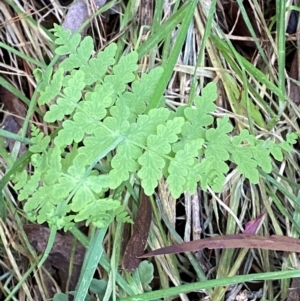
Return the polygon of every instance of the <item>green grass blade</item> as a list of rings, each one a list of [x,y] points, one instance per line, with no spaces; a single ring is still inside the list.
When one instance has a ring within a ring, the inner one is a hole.
[[[56,227],[51,227],[50,229],[50,233],[47,244],[45,251],[38,265],[38,268],[40,268],[44,263],[48,257],[53,246],[55,239],[57,231]]]
[[[243,17],[243,19],[252,37],[253,38],[257,48],[265,63],[268,68],[270,68],[269,60],[267,58],[263,49],[262,48],[258,39],[252,25],[245,8],[242,0],[237,0],[239,7],[240,10]],[[283,0],[282,2],[284,2]]]
[[[207,19],[207,23],[205,29],[204,35],[202,39],[201,45],[194,72],[193,77],[191,88],[191,91],[189,97],[189,102],[190,106],[192,104],[194,99],[197,86],[197,78],[196,74],[197,70],[197,67],[202,67],[203,61],[204,63],[205,52],[206,42],[209,37],[211,34],[211,30],[216,7],[217,0],[213,0],[211,3],[209,13]]]
[[[9,82],[4,78],[0,76],[0,85],[4,87],[6,89],[12,93],[21,100],[27,105],[29,106],[30,105],[30,101],[21,91],[16,88]]]
[[[160,30],[151,35],[147,41],[140,46],[137,50],[139,59],[146,55],[150,50],[157,46],[157,44],[163,40],[185,17],[188,9],[189,9],[190,2],[186,2],[179,10],[170,17],[167,21],[160,25]]]
[[[11,53],[13,53],[22,59],[37,66],[38,67],[45,69],[47,66],[47,65],[25,54],[24,53],[17,50],[12,47],[11,47],[7,45],[2,42],[0,42],[0,48],[1,48],[5,49]]]
[[[194,0],[190,2],[189,1],[190,5],[184,18],[176,40],[172,51],[169,58],[168,57],[168,62],[165,68],[158,85],[153,95],[152,99],[147,108],[147,112],[153,108],[157,107],[159,103],[171,76],[173,72],[175,66],[178,59],[179,54],[181,50],[186,37],[186,34],[189,27],[191,21],[193,17],[194,11],[198,1]]]
[[[182,293],[186,293],[193,292],[205,289],[217,287],[222,286],[227,286],[236,284],[241,283],[253,281],[259,281],[274,280],[294,278],[300,277],[300,270],[281,271],[277,272],[259,273],[252,274],[246,275],[241,275],[233,277],[228,277],[224,278],[205,281],[197,282],[190,284],[174,287],[163,290],[159,290],[142,294],[140,295],[119,299],[119,301],[142,301],[155,300],[166,297],[170,296],[174,296]]]
[[[286,1],[276,1],[276,26],[277,36],[278,58],[278,86],[284,96],[286,91],[285,86],[285,78],[286,80],[285,71],[285,59],[286,61],[285,49],[286,45],[285,40],[286,40],[285,35],[286,31],[285,29],[285,25]],[[279,100],[280,102],[279,104],[282,111],[284,108],[285,97],[279,96]]]
[[[97,230],[93,238],[86,254],[82,269],[82,272],[78,283],[79,283],[77,290],[76,289],[75,301],[80,301],[85,300],[87,293],[89,287],[92,280],[98,264],[101,257],[104,251],[102,243],[106,233],[107,227],[102,229],[97,229]]]
[[[116,280],[120,287],[129,295],[134,295],[134,291],[132,289],[119,273],[116,273]],[[81,244],[88,248],[89,245],[89,241],[87,237],[78,229],[74,227],[75,228],[70,229],[70,231],[74,236],[78,240],[82,243]],[[103,267],[105,271],[109,273],[111,270],[110,262],[106,254],[102,254],[104,255],[101,257],[99,262],[102,267]]]
[[[1,129],[0,130],[0,136],[4,137],[8,139],[12,139],[16,141],[20,141],[19,142],[31,145],[33,143],[29,140],[31,139],[21,137],[21,136],[5,130]]]

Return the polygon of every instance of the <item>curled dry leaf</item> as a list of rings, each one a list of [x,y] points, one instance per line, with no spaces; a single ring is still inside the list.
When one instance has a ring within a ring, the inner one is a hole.
[[[277,235],[267,236],[261,236],[249,234],[236,234],[230,235],[219,236],[192,241],[166,247],[155,250],[144,255],[139,258],[147,258],[153,256],[169,254],[174,254],[179,253],[196,251],[201,250],[205,248],[212,249],[222,249],[245,248],[253,248],[271,250],[279,251],[296,252],[300,252],[300,240],[295,238]]]
[[[128,243],[124,253],[122,266],[126,271],[130,272],[137,268],[141,260],[139,258],[144,252],[144,251],[148,236],[152,217],[152,209],[150,201],[148,197],[142,192],[142,198],[141,203],[138,210],[136,219],[135,220],[133,230],[133,234]]]

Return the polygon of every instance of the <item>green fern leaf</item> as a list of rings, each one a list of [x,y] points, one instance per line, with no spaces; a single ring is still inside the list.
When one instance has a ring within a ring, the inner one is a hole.
[[[51,200],[49,198],[49,187],[42,186],[35,190],[31,197],[28,199],[24,206],[24,210],[28,212],[38,209],[42,208],[45,204],[50,203],[52,204]]]
[[[109,75],[104,78],[104,82],[112,84],[113,88],[114,92],[115,90],[116,95],[121,95],[125,90],[127,82],[128,83],[132,82],[135,78],[134,73],[137,69],[138,68],[137,64],[138,56],[137,52],[132,52],[126,56],[122,56],[118,64],[113,67],[113,74]]]
[[[64,202],[62,200],[66,199],[74,189],[76,185],[69,176],[65,175],[62,175],[54,185],[52,185],[52,192],[55,196],[56,195],[60,196],[60,202]]]
[[[81,66],[80,70],[84,71],[85,76],[85,80],[87,85],[90,85],[102,79],[105,74],[107,71],[109,66],[111,66],[115,64],[115,59],[114,59],[116,52],[117,48],[117,44],[111,43],[113,44],[108,45],[104,50],[99,52],[97,58],[93,58],[89,60],[88,64]]]
[[[149,102],[153,94],[163,72],[163,68],[158,67],[153,69],[147,74],[143,74],[139,81],[134,81],[132,85],[132,92],[125,92],[123,95],[126,104],[130,109],[133,114],[137,116],[145,112],[146,106]]]
[[[270,152],[275,159],[281,162],[283,160],[283,156],[282,149],[279,144],[274,143],[276,142],[270,141],[269,142],[267,146]]]
[[[202,148],[204,141],[203,139],[198,139],[184,145],[184,149],[177,151],[175,155],[174,159],[171,160],[168,170],[169,174],[167,181],[171,193],[174,198],[178,198],[184,191],[188,189],[192,193],[197,184],[200,179],[200,174],[194,173],[195,170],[197,170],[197,163],[196,158],[198,155],[198,150]]]
[[[120,205],[114,212],[114,213],[116,217],[117,222],[128,223],[134,224],[131,218],[126,210],[126,206],[122,205]]]
[[[61,162],[61,152],[59,148],[57,147],[53,147],[55,148],[50,149],[48,153],[47,160],[47,167],[45,175],[42,178],[45,183],[49,186],[53,184],[59,179],[61,172],[62,167]]]
[[[69,41],[68,45],[64,46],[64,47],[68,46],[69,48],[70,55],[62,61],[60,65],[64,70],[69,71],[82,66],[83,65],[87,65],[87,61],[88,61],[90,57],[94,47],[93,44],[93,40],[90,36],[86,36],[81,42],[79,46],[78,46],[77,42],[78,42],[77,34],[75,34],[75,38],[73,35],[69,40]],[[56,51],[60,51],[60,46]]]
[[[188,106],[184,106],[178,109],[175,116],[186,116],[186,121],[182,129],[182,139],[172,147],[175,152],[183,148],[186,143],[192,143],[193,140],[201,139],[205,139],[206,131],[206,127],[212,124],[214,119],[211,114],[216,108],[215,102],[217,95],[216,87],[213,83],[208,85],[202,89],[202,96],[196,97],[194,102],[195,108]],[[199,150],[199,155],[202,155],[202,150]]]
[[[229,159],[228,147],[229,149],[230,147],[230,139],[228,135],[227,134],[231,132],[233,128],[229,122],[228,120],[229,120],[228,116],[225,117],[220,119],[217,119],[217,128],[212,128],[207,130],[206,133],[207,146],[204,152],[206,157],[214,157],[216,161],[225,161]]]
[[[178,139],[178,135],[181,131],[181,129],[184,123],[184,119],[181,117],[176,117],[172,120],[168,120],[166,124],[165,125],[161,124],[157,126],[157,134],[155,135],[150,135],[147,140],[147,145],[151,150],[161,154],[166,154],[170,153],[171,149],[171,143],[175,143]]]
[[[63,119],[65,115],[69,115],[73,113],[73,112],[77,106],[78,101],[82,98],[82,91],[85,86],[84,73],[79,70],[79,71],[74,72],[73,76],[68,80],[68,86],[63,91],[62,97],[59,97],[56,104],[50,106],[50,110],[46,112],[45,117],[44,115],[44,120],[48,122],[52,122]]]
[[[60,92],[62,87],[64,76],[64,70],[61,68],[59,68],[54,74],[52,79],[45,88],[45,90],[44,91],[40,89],[40,96],[38,100],[39,105],[43,105],[48,103],[56,97]]]
[[[105,125],[112,130],[116,134],[120,135],[125,135],[130,127],[129,121],[128,120],[130,116],[130,112],[128,107],[121,101],[117,101],[115,106],[112,106],[110,110],[110,114],[114,117],[109,117],[104,120],[104,125]]]
[[[55,25],[54,34],[56,38],[56,53],[65,57],[54,74],[50,66],[42,76],[39,70],[35,72],[39,82],[38,92],[41,94],[37,102],[41,105],[46,104],[50,107],[43,120],[50,122],[64,120],[56,138],[45,136],[36,128],[32,127],[31,152],[32,175],[27,175],[26,171],[19,175],[15,186],[19,191],[18,198],[26,201],[24,208],[30,220],[42,223],[46,222],[51,226],[68,229],[78,222],[92,223],[98,227],[106,227],[114,218],[123,222],[131,221],[121,203],[112,198],[104,199],[104,193],[114,188],[120,196],[124,188],[121,183],[137,174],[147,195],[152,194],[157,185],[158,180],[166,176],[172,196],[177,197],[185,191],[194,192],[199,182],[204,190],[209,186],[216,192],[221,191],[229,168],[227,163],[232,162],[237,164],[239,172],[249,179],[253,184],[259,181],[258,167],[269,173],[272,167],[270,153],[277,159],[283,159],[283,150],[291,151],[291,144],[295,143],[298,136],[293,134],[287,134],[287,140],[278,145],[273,142],[266,143],[258,139],[245,130],[235,137],[229,138],[232,128],[228,117],[217,119],[217,127],[213,127],[215,120],[212,115],[216,108],[217,89],[214,83],[208,84],[195,99],[193,106],[184,106],[177,108],[175,113],[164,107],[147,111],[147,107],[162,75],[162,68],[155,68],[148,74],[144,74],[138,79],[138,56],[137,52],[122,56],[118,62],[114,61],[118,45],[112,44],[92,58],[93,42],[91,37],[87,37],[82,40],[80,34],[72,34]],[[126,89],[129,85],[131,90]]]
[[[176,142],[179,134],[184,123],[184,119],[181,117],[176,117],[172,120],[168,120],[166,124],[164,125],[161,124],[157,126],[157,135],[150,135],[147,139],[147,148],[143,155],[138,160],[139,164],[143,167],[139,170],[138,175],[142,180],[142,185],[146,194],[151,195],[156,187],[157,186],[157,182],[162,176],[162,170],[166,163],[162,156],[170,153],[171,149],[171,144]]]
[[[202,178],[201,175],[202,174],[201,165],[197,159],[195,159],[193,164],[189,167],[187,176],[185,178],[184,192],[186,190],[191,194],[192,194],[196,191],[198,183],[200,182]]]
[[[221,161],[217,161],[214,157],[207,157],[203,159],[202,159],[200,163],[199,169],[201,178],[200,182],[203,190],[206,190],[208,186],[212,187],[213,191],[218,192],[222,191],[223,184],[225,180],[225,174],[229,171],[229,167],[228,166],[225,162]]]
[[[59,131],[58,135],[54,140],[57,145],[61,146],[70,145],[74,141],[77,143],[83,140],[85,134],[93,134],[99,123],[107,114],[107,107],[110,107],[113,103],[113,91],[110,85],[97,85],[94,91],[86,94],[85,100],[79,103],[75,113],[72,120],[67,120],[63,122],[63,129]]]
[[[76,191],[72,200],[71,206],[71,210],[75,212],[79,212],[83,210],[86,206],[88,206],[90,202],[94,200],[95,197],[91,190],[85,183],[81,183]]]
[[[53,71],[53,68],[47,68],[47,74],[51,73],[50,74],[50,78],[49,76],[48,80],[45,80],[47,75],[43,73],[43,71],[41,69],[37,68],[33,70],[33,74],[36,81],[39,84],[37,88],[38,91],[42,91],[45,90],[49,83],[49,81]]]
[[[83,140],[83,138],[85,134],[86,127],[81,126],[85,119],[84,120],[84,115],[82,119],[78,118],[80,122],[78,122],[71,120],[67,120],[63,122],[63,129],[60,130],[58,134],[55,138],[55,144],[61,147],[65,146],[70,145],[73,141],[77,143]],[[79,112],[77,116],[77,117],[81,117]]]
[[[139,170],[138,175],[142,180],[142,186],[146,195],[151,195],[157,185],[158,180],[162,177],[162,170],[165,166],[165,162],[163,158],[162,158],[155,152],[150,151],[146,151],[139,159],[138,161],[142,166],[143,167]]]
[[[28,200],[29,196],[30,196],[35,192],[38,187],[41,176],[41,175],[37,170],[28,180],[26,183],[26,185],[23,185],[23,187],[20,191],[18,195],[18,200],[20,201],[24,200]]]
[[[125,138],[126,133],[130,126],[128,119],[130,112],[128,108],[124,106],[121,102],[119,102],[109,110],[113,117],[106,117],[103,123],[101,123],[93,135],[85,138],[83,142],[84,146],[79,149],[79,154],[85,153],[87,155],[85,159],[87,165],[91,162],[100,154],[111,147],[120,136],[124,136],[123,141]]]
[[[187,118],[191,123],[194,127],[204,127],[212,124],[213,122],[213,118],[210,114],[215,111],[216,107],[215,103],[213,102],[216,100],[217,96],[217,91],[216,86],[214,83],[210,83],[206,85],[206,86],[202,91],[202,96],[200,96],[196,97],[194,102],[196,107],[196,109],[191,108],[189,107],[185,108],[184,113]]]
[[[50,142],[50,138],[49,136],[45,136],[42,132],[40,132],[38,128],[33,125],[32,126],[31,134],[32,134],[31,142],[34,144],[29,147],[29,151],[30,151],[33,153],[38,153],[46,151],[48,147]]]
[[[94,199],[93,201],[86,205],[84,207],[74,218],[74,222],[78,222],[86,220],[86,224],[92,223],[97,227],[101,227],[105,226],[111,222],[115,216],[114,213],[120,206],[120,202],[116,200],[110,199]]]
[[[254,159],[253,154],[254,149],[253,146],[253,141],[254,137],[249,134],[248,130],[243,130],[239,135],[232,138],[232,142],[233,148],[231,149],[233,161],[238,165],[238,171],[251,181],[253,184],[257,184],[259,180],[259,174],[257,168],[258,162]]]
[[[170,111],[168,109],[164,108],[151,109],[148,115],[139,115],[136,123],[131,123],[129,131],[128,129],[127,135],[128,139],[134,142],[142,147],[147,144],[146,143],[147,139],[151,134],[155,134],[157,129],[158,125],[163,124],[167,121],[170,115]]]
[[[282,142],[279,144],[282,149],[289,153],[292,151],[292,147],[293,146],[290,146],[294,144],[298,142],[297,141],[298,135],[295,133],[288,133],[286,137],[287,140]]]
[[[257,164],[257,162],[252,158],[251,157],[251,150],[246,150],[238,147],[232,155],[232,157],[235,162],[238,166],[238,171],[251,181],[251,183],[256,184],[258,184],[259,180],[259,174],[257,168],[256,170]]]
[[[252,153],[253,158],[257,161],[258,166],[260,166],[266,173],[270,173],[272,170],[272,162],[269,149],[265,147],[265,142],[262,140],[257,139],[256,138],[255,143],[252,148],[253,148]]]
[[[295,133],[288,133],[286,136],[286,141],[290,144],[292,145],[297,143],[297,139],[299,138],[299,134]]]
[[[136,145],[132,143],[128,140],[124,140],[117,148],[117,152],[111,162],[112,171],[109,173],[110,181],[110,186],[114,189],[118,187],[121,183],[129,178],[130,173],[134,173],[137,171],[138,167],[137,159],[141,156],[142,152],[141,148],[137,147]]]
[[[83,165],[87,165],[95,159],[100,154],[104,152],[109,149],[111,145],[115,142],[118,137],[118,135],[116,135],[109,130],[109,128],[103,127],[98,127],[95,131],[94,135],[85,138],[83,142],[84,146],[80,147],[78,150],[78,155],[76,156],[77,160],[82,162]]]
[[[70,30],[65,30],[60,26],[56,24],[54,24],[54,36],[56,36],[55,44],[57,45],[61,45],[62,46],[56,48],[55,50],[56,54],[61,55],[65,55],[70,53],[75,52],[81,40],[81,35],[78,33],[72,34]]]
[[[20,190],[24,187],[28,180],[28,175],[26,170],[23,170],[23,171],[17,174],[16,175],[14,179],[13,179],[15,184],[14,185],[15,190]]]

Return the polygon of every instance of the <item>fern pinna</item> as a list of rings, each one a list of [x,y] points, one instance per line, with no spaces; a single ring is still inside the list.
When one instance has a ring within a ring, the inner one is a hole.
[[[34,168],[33,174],[29,176],[25,170],[19,174],[16,189],[20,189],[19,200],[26,200],[24,208],[30,219],[42,223],[47,222],[57,228],[67,228],[80,221],[92,223],[98,227],[104,227],[115,217],[122,221],[130,221],[118,198],[104,196],[109,189],[116,189],[133,176],[138,177],[146,194],[151,195],[157,186],[158,180],[165,176],[172,195],[176,198],[186,190],[193,194],[199,182],[203,190],[209,186],[216,192],[221,191],[229,169],[228,162],[234,162],[238,167],[238,171],[253,183],[257,183],[259,179],[258,167],[269,174],[272,168],[270,153],[277,159],[282,159],[282,149],[289,151],[289,143],[296,137],[291,133],[289,141],[278,144],[257,139],[246,130],[233,137],[229,135],[233,129],[228,117],[218,118],[214,129],[214,119],[211,114],[216,108],[217,89],[215,83],[209,83],[195,100],[193,106],[181,106],[175,112],[163,107],[153,108],[146,113],[147,106],[163,71],[160,66],[137,78],[138,56],[135,51],[125,55],[116,63],[115,56],[117,48],[116,44],[111,44],[92,58],[93,42],[91,37],[85,37],[82,41],[79,34],[72,34],[55,25],[56,53],[65,57],[56,70],[49,68],[44,72],[39,87],[39,105],[48,105],[49,109],[44,116],[45,123],[63,122],[56,137],[44,136],[36,127],[32,127],[31,163]]]

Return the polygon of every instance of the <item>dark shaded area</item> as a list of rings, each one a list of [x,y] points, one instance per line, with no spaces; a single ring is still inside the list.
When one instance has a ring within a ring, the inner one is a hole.
[[[83,262],[85,253],[85,248],[78,242],[75,243],[73,237],[66,234],[64,235],[57,233],[56,236],[55,241],[48,257],[44,265],[46,270],[54,277],[61,286],[63,292],[71,291],[75,290]],[[50,233],[50,229],[40,225],[25,225],[24,229],[33,248],[39,253],[44,253],[47,245]],[[49,294],[52,298],[54,294],[51,288],[52,281],[46,273],[44,276],[46,281]],[[72,271],[70,275],[68,271]]]

